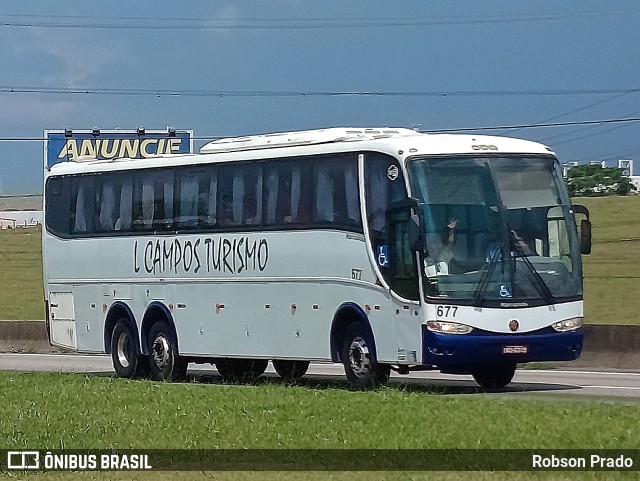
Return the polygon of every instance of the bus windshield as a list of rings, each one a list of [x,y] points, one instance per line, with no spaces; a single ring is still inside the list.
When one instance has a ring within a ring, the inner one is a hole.
[[[547,304],[580,298],[582,294],[580,255],[573,212],[557,161],[552,156],[501,155],[493,156],[425,157],[410,159],[408,166],[412,195],[418,199],[423,213],[425,230],[424,263],[425,294],[430,298],[481,306],[507,306]]]

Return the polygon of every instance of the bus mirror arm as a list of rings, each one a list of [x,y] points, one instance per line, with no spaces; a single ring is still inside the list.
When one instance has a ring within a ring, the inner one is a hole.
[[[577,204],[572,204],[572,208],[575,214],[583,214],[586,216],[586,220],[589,220],[589,211],[585,206]]]
[[[418,199],[410,196],[407,200],[407,204],[410,209],[410,218],[408,234],[409,236],[409,245],[411,250],[415,252],[426,252],[426,238],[424,234],[422,218],[422,211],[421,211]]]
[[[392,204],[386,212],[386,219],[387,223],[398,225],[403,223],[406,236],[407,247],[413,251],[420,252],[424,252],[426,246],[423,226],[422,213],[417,199],[410,197],[402,201]],[[391,232],[392,229],[387,229]]]
[[[410,247],[412,251],[423,252],[425,248],[425,242],[424,237],[422,233],[422,226],[420,220],[420,216],[412,211],[408,232]]]

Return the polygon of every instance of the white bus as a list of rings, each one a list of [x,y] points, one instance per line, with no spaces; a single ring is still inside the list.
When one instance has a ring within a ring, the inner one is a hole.
[[[43,252],[47,324],[51,344],[84,352],[111,353],[116,374],[125,378],[148,374],[157,379],[184,378],[189,362],[214,363],[222,376],[253,377],[262,374],[271,360],[278,374],[291,379],[304,375],[310,362],[342,362],[349,383],[360,386],[385,382],[392,370],[405,375],[412,370],[437,369],[447,373],[470,374],[486,389],[502,388],[511,381],[518,363],[577,359],[583,344],[583,300],[581,254],[590,251],[590,225],[586,209],[571,205],[558,160],[547,147],[533,142],[501,137],[421,134],[407,129],[334,128],[224,139],[209,143],[197,154],[57,163],[45,173],[45,221]],[[574,214],[585,213],[579,238]]]

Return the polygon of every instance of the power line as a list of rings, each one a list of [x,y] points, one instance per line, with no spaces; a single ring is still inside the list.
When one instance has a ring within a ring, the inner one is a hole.
[[[605,152],[604,154],[593,154],[593,159],[608,160],[613,160],[622,159],[626,157],[634,156],[640,153],[640,146],[636,145],[635,147],[626,149],[621,151],[617,151],[613,153],[609,152]]]
[[[122,16],[66,14],[62,15],[38,13],[20,14],[3,13],[0,14],[0,19],[7,18],[44,18],[48,20],[98,20],[119,22],[126,21],[136,21],[155,22],[159,21],[176,22],[198,22],[220,20],[218,21],[288,23],[292,21],[327,22],[362,21],[370,22],[391,21],[416,21],[415,17],[367,17],[361,14],[356,18],[334,17],[289,17],[285,18],[249,17],[207,17],[206,15],[197,17],[185,17],[171,16],[167,17],[146,15],[146,16]],[[515,13],[507,15],[502,14],[496,15],[430,15],[428,20],[422,21],[462,21],[496,19],[504,19],[508,21],[512,19],[527,19],[546,20],[552,17],[565,18],[612,17],[622,16],[627,17],[638,12],[637,8],[627,8],[627,9],[580,11],[528,13],[519,14]]]
[[[574,136],[564,140],[557,142],[553,142],[555,146],[564,144],[569,143],[598,135],[600,135],[622,128],[628,127],[631,124],[622,124],[620,125],[616,125],[607,129],[596,132],[595,133],[580,135],[577,137]],[[594,126],[587,126],[581,129],[577,129],[574,134],[598,127],[598,125]],[[545,142],[561,137],[561,135],[557,135],[546,139],[542,139],[543,142]],[[636,111],[631,113],[624,116],[626,118],[630,118],[631,115],[637,115],[640,111]]]
[[[577,19],[628,16],[637,11],[630,11],[552,12],[503,16],[503,15],[432,17],[422,20],[411,18],[288,18],[273,19],[227,18],[182,18],[125,16],[117,17],[75,15],[69,16],[43,15],[16,15],[6,14],[0,15],[0,27],[29,28],[99,29],[172,30],[283,30],[306,29],[336,29],[402,27],[446,26],[459,25],[487,25],[530,22],[542,22]],[[12,20],[15,18],[25,18],[26,20]],[[44,17],[48,20],[32,20]],[[77,20],[89,20],[89,22],[81,22]]]
[[[632,92],[623,92],[589,104],[551,117],[546,118],[537,122],[538,123],[546,123],[577,113],[581,112],[602,104],[630,94]],[[521,129],[511,129],[505,133],[511,134],[520,130]],[[557,136],[563,136],[568,134],[560,134]],[[552,137],[548,139],[556,138]]]
[[[640,122],[640,117],[635,118],[624,118],[596,120],[567,122],[557,123],[535,124],[527,124],[503,126],[481,127],[419,130],[417,132],[430,134],[441,133],[472,132],[491,131],[495,130],[514,129],[558,127],[585,125],[608,124],[618,124]],[[42,137],[0,137],[0,142],[41,142],[49,139]],[[215,136],[202,136],[192,137],[192,140],[215,140],[231,136]]]
[[[515,96],[564,96],[587,95],[623,95],[640,92],[640,88],[545,89],[531,90],[468,90],[446,91],[441,90],[409,91],[311,91],[289,90],[220,90],[168,89],[114,88],[75,88],[53,87],[12,86],[2,85],[0,89],[0,93],[11,94],[46,94],[69,95],[103,95],[171,97],[339,97],[350,96],[373,97],[472,97]]]
[[[487,131],[509,129],[545,128],[550,127],[560,127],[586,125],[605,124],[621,123],[636,122],[640,122],[640,118],[621,118],[617,119],[594,120],[586,121],[577,121],[571,122],[551,123],[529,124],[505,126],[485,127],[467,128],[445,129],[421,130],[422,133],[443,133],[466,132]]]

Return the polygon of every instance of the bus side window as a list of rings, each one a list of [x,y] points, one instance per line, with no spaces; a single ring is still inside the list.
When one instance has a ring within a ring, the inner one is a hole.
[[[94,232],[94,205],[95,201],[94,186],[94,180],[93,176],[85,176],[76,184],[77,186],[72,194],[71,203],[72,233],[76,233],[89,234]]]
[[[188,171],[181,176],[179,183],[179,191],[176,212],[177,215],[176,222],[177,227],[183,229],[192,229],[197,227],[198,209],[198,196],[199,184],[196,172]]]
[[[262,225],[263,197],[263,170],[261,167],[249,169],[249,166],[244,166],[243,171],[246,188],[242,202],[243,210],[241,218],[243,225]]]
[[[306,184],[310,177],[307,167],[302,163],[308,160],[300,158],[294,161],[280,162],[273,162],[264,170],[264,225],[291,226],[308,224],[310,216],[310,190]]]
[[[315,196],[314,223],[321,224],[336,224],[351,228],[361,228],[358,181],[357,176],[357,156],[353,154],[343,154],[317,160],[314,172],[314,188]]]
[[[217,172],[213,167],[207,171],[203,172],[199,175],[198,208],[198,225],[203,228],[211,228],[216,226],[217,220]]]
[[[153,226],[154,230],[164,231],[173,229],[174,219],[174,214],[173,210],[174,202],[174,176],[172,171],[164,171],[155,179],[154,186],[154,205]]]
[[[127,232],[131,230],[132,223],[133,203],[133,185],[131,181],[121,179],[120,188],[119,217],[115,220],[114,230]]]
[[[222,168],[218,180],[219,198],[220,202],[218,216],[222,226],[254,226],[262,224],[263,202],[263,167],[257,167],[246,164],[228,168]]]
[[[71,223],[72,219],[70,209],[70,192],[69,179],[64,177],[51,177],[46,184],[46,199],[47,203],[45,211],[46,213],[46,224],[48,229],[55,234],[65,237],[69,235],[72,227]]]
[[[314,176],[315,184],[315,205],[314,220],[320,223],[333,222],[335,214],[334,209],[334,186],[329,173],[329,167],[326,165],[322,165],[317,168]]]
[[[265,193],[266,197],[265,210],[265,225],[273,225],[282,221],[281,217],[278,214],[282,212],[282,208],[278,208],[283,202],[283,197],[281,192],[286,184],[286,179],[280,180],[278,170],[274,168],[271,168],[266,170],[265,179]]]
[[[100,176],[97,180],[97,194],[98,194],[96,207],[98,212],[97,217],[98,228],[96,230],[100,232],[111,232],[115,229],[116,215],[116,202],[119,200],[117,196],[116,187],[115,183],[110,179],[105,179],[104,176]]]

